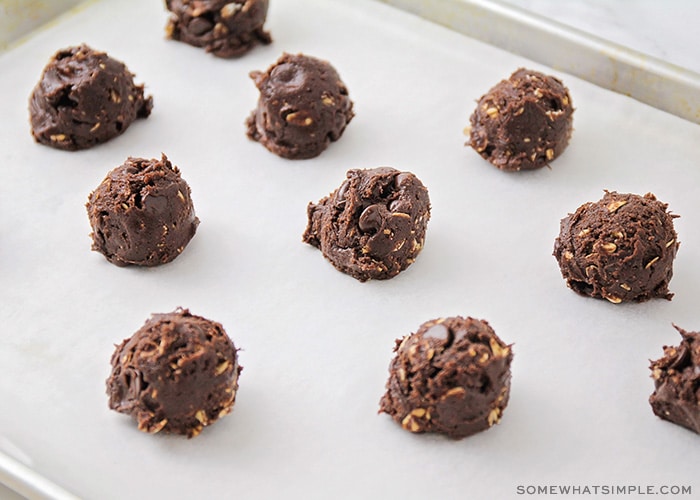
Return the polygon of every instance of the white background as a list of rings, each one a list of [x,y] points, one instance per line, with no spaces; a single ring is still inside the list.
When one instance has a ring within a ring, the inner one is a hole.
[[[549,169],[513,174],[498,171],[465,146],[463,130],[479,96],[520,66],[550,70],[369,0],[272,2],[267,25],[275,41],[237,60],[220,60],[190,46],[163,39],[167,14],[159,2],[104,0],[94,3],[0,57],[0,368],[0,448],[55,482],[84,498],[516,498],[516,486],[536,484],[689,485],[698,490],[699,436],[655,417],[646,401],[653,388],[647,365],[662,354],[662,346],[680,341],[672,322],[691,330],[700,328],[696,299],[700,290],[700,199],[698,195],[700,127],[562,73],[576,108],[571,146]],[[152,312],[169,312],[179,305],[222,324],[239,348],[243,369],[235,411],[193,439],[139,433],[130,418],[108,410],[104,385],[114,344],[136,331]],[[458,314],[487,319],[504,341],[515,344],[511,401],[499,426],[462,441],[408,433],[378,410],[395,339],[416,330],[424,320]],[[567,289],[551,254],[560,219],[583,203],[601,198],[604,189],[655,194],[674,211],[681,245],[670,287],[675,299],[621,306],[579,296]],[[429,187],[433,209],[424,249],[413,266],[390,281],[361,283],[336,271],[316,250],[301,242],[307,204],[337,188],[348,169],[381,165],[412,171]],[[91,250],[85,200],[106,174],[128,156],[158,157],[164,151],[188,180],[201,226],[185,252],[170,264],[154,269],[117,268]],[[57,49],[83,41],[125,62],[154,97],[154,113],[111,142],[81,153],[62,152],[35,144],[29,133],[27,99],[46,62]],[[245,137],[244,122],[258,98],[248,71],[266,69],[283,51],[302,52],[330,60],[348,86],[357,114],[341,139],[315,160],[281,160]]]

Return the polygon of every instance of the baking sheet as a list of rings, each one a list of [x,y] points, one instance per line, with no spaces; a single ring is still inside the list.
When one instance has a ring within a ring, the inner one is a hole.
[[[692,123],[369,0],[272,2],[267,25],[276,41],[236,61],[223,61],[162,37],[166,14],[158,2],[99,0],[1,56],[0,187],[0,367],[0,451],[82,499],[188,497],[297,498],[508,498],[527,485],[689,485],[697,491],[698,436],[654,417],[646,400],[653,389],[647,360],[661,356],[661,345],[679,342],[672,321],[688,329],[700,329],[697,313],[700,199],[697,195],[699,128]],[[194,439],[141,434],[129,418],[108,410],[104,385],[114,344],[131,335],[152,312],[169,312],[179,305],[222,323],[239,348],[243,370],[235,411]],[[396,338],[415,330],[425,319],[458,314],[487,319],[505,341],[514,343],[512,398],[498,427],[461,441],[407,433],[386,416],[376,414]],[[577,296],[566,288],[551,253],[560,218],[587,201],[600,199],[603,189],[643,193],[652,191],[681,217],[675,221],[681,245],[671,286],[674,300],[618,306]],[[301,242],[306,206],[339,186],[347,169],[389,165],[414,172],[429,187],[433,209],[425,247],[413,266],[390,281],[361,283],[334,270],[317,251]],[[91,250],[84,202],[106,173],[129,156],[158,157],[163,151],[179,166],[190,187],[201,226],[186,251],[171,264],[153,269],[116,268]],[[108,144],[78,153],[56,151],[31,142],[26,101],[49,57],[60,47],[85,42],[124,61],[154,97],[154,113]],[[358,113],[342,138],[317,159],[296,162],[279,159],[245,137],[243,123],[258,97],[247,72],[268,67],[283,51],[302,52],[331,60],[348,87]],[[521,65],[558,74],[569,87],[575,107],[575,132],[568,150],[548,168],[516,175],[497,171],[464,145],[463,129],[479,95]]]

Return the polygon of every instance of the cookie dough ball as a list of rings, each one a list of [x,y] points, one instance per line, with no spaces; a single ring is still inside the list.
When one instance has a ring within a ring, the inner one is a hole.
[[[664,354],[662,358],[652,362],[650,367],[655,386],[655,390],[649,399],[654,414],[663,419],[684,427],[700,434],[700,378],[700,332],[688,332],[674,325],[683,338],[680,345],[675,347],[667,346],[663,348]]]
[[[133,75],[123,63],[84,44],[58,51],[45,68],[40,80],[33,90],[29,104],[31,132],[37,142],[59,149],[72,151],[86,149],[109,140],[123,133],[135,119],[149,117],[152,107],[152,97],[144,97],[144,86],[134,84]]]
[[[184,42],[196,47],[202,47],[208,52],[222,58],[232,58],[241,56],[258,44],[268,44],[272,41],[270,35],[263,29],[268,9],[268,0],[166,0],[166,7],[171,13],[166,29],[166,34],[171,39]]]
[[[109,262],[119,266],[133,265],[154,266],[172,261],[181,253],[195,234],[199,221],[195,214],[189,187],[177,168],[163,154],[161,160],[129,157],[124,164],[112,170],[97,188],[89,196],[86,206],[92,231],[93,249],[103,254]]]
[[[669,293],[668,286],[673,274],[672,267],[679,245],[673,223],[674,216],[667,212],[667,205],[659,201],[650,193],[643,196],[606,191],[604,197],[598,202],[586,203],[560,222],[560,233],[554,243],[554,255],[558,262],[563,276],[569,287],[581,295],[606,299],[614,304],[631,301],[640,302],[655,298],[671,299],[673,294]]]
[[[572,132],[573,111],[572,102],[568,90],[559,79],[534,71],[520,68],[507,79],[500,82],[479,99],[477,107],[470,118],[471,127],[469,145],[484,158],[500,169],[510,171],[541,168],[559,156],[568,145]]]
[[[387,391],[380,401],[380,411],[388,414],[405,429],[415,433],[432,432],[441,433],[457,440],[487,429],[499,422],[509,399],[511,374],[512,348],[500,339],[486,321],[456,316],[428,321],[421,325],[417,332],[396,341],[395,356],[390,365],[390,374],[386,387]]]
[[[348,171],[346,180],[336,190],[316,204],[310,203],[307,208],[308,224],[303,236],[303,241],[320,249],[324,256],[339,270],[363,282],[372,279],[390,279],[413,263],[423,246],[430,213],[430,203],[427,189],[414,174],[387,167]]]
[[[253,71],[250,75],[260,93],[257,107],[246,122],[248,138],[259,142],[276,155],[289,159],[305,159],[319,156],[330,143],[339,139],[354,115],[353,104],[348,95],[348,90],[336,71],[328,62],[301,54],[293,55],[285,54],[265,72]]]
[[[110,409],[135,417],[140,431],[151,433],[164,432],[195,437],[205,427],[231,412],[234,405],[241,368],[238,363],[237,350],[221,324],[192,314],[186,309],[178,309],[170,314],[154,314],[137,332],[117,346],[111,358],[112,371],[106,383]]]

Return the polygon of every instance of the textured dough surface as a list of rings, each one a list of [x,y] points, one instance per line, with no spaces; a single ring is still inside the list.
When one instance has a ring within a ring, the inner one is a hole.
[[[128,158],[124,164],[112,170],[101,183],[89,196],[86,206],[92,231],[93,249],[103,254],[108,261],[119,266],[133,265],[154,266],[172,261],[181,253],[195,234],[199,221],[195,214],[189,186],[181,176],[179,170],[163,155],[161,159]]]
[[[679,245],[673,223],[674,216],[667,211],[667,204],[660,202],[651,192],[643,196],[613,192],[606,192],[602,199],[593,203],[586,203],[560,222],[560,235],[555,239],[554,253],[568,286],[581,295],[606,299],[612,303],[645,301],[654,298],[672,299],[668,286],[673,274],[673,264]]]
[[[202,47],[207,52],[222,58],[233,58],[242,56],[258,44],[269,44],[272,40],[269,33],[263,29],[268,9],[268,0],[166,0],[166,7],[172,13],[165,30],[169,38],[197,47]]]
[[[140,430],[150,433],[165,432],[195,437],[205,427],[232,411],[238,387],[238,379],[241,368],[238,363],[237,350],[221,324],[192,314],[186,309],[178,309],[171,313],[154,315],[132,336],[117,346],[111,359],[112,371],[106,383],[110,409],[133,416]]]
[[[430,204],[428,190],[414,174],[387,167],[370,169],[348,171],[345,180],[340,187],[317,203],[309,203],[307,210],[308,224],[303,236],[303,241],[319,248],[324,256],[339,270],[361,281],[392,278],[412,264],[423,247],[430,213]]]
[[[469,145],[485,159],[498,168],[507,171],[515,171],[541,168],[557,158],[567,148],[573,129],[573,106],[568,90],[559,79],[534,71],[521,68],[489,90],[479,101],[470,119],[471,124]]]
[[[380,402],[380,411],[388,414],[405,429],[413,433],[437,432],[458,440],[487,429],[499,422],[508,402],[510,391],[512,348],[501,340],[486,321],[456,316],[428,321],[421,325],[417,332],[396,341],[395,356],[390,365],[390,375],[386,385],[386,392]]]
[[[334,68],[326,61],[302,54],[285,54],[265,72],[255,71],[250,74],[260,94],[257,106],[246,121],[248,138],[259,142],[274,154],[287,159],[306,159],[318,156],[333,142],[338,140],[354,116],[353,107],[347,88]]]
[[[33,90],[29,102],[31,133],[37,142],[59,149],[72,151],[86,149],[107,141],[121,134],[138,118],[149,117],[152,107],[152,97],[144,97],[144,87],[134,83],[132,74],[123,63],[84,44],[58,51],[44,69],[40,80]]]
[[[682,338],[680,345],[676,346],[664,346],[664,357],[652,362],[650,367],[655,385],[655,389],[649,400],[652,410],[657,416],[700,434],[700,332],[688,332],[676,326]]]

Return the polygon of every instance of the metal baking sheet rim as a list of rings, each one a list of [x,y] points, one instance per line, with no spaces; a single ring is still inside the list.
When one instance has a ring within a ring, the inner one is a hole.
[[[412,13],[456,31],[564,72],[574,75],[604,88],[629,96],[639,101],[670,113],[692,122],[700,123],[700,74],[633,50],[498,0],[379,0],[385,3]]]
[[[17,493],[29,499],[75,500],[79,498],[52,482],[19,460],[14,458],[0,450],[0,483],[6,486]]]

